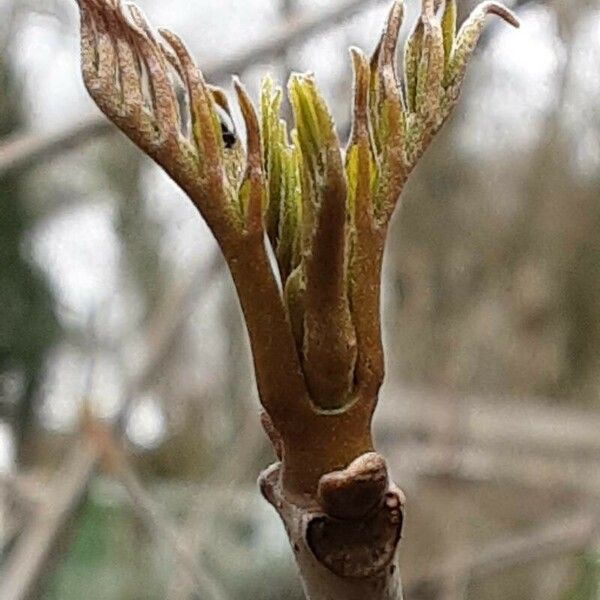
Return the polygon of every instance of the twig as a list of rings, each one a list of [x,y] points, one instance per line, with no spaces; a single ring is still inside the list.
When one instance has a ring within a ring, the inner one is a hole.
[[[252,48],[224,61],[211,71],[210,67],[206,72],[216,78],[221,74],[241,73],[250,66],[256,63],[267,59],[274,55],[280,55],[294,45],[331,28],[358,13],[382,3],[382,0],[346,0],[321,11],[305,15],[282,26],[271,35],[261,42],[259,42]]]
[[[78,122],[59,131],[42,135],[29,133],[25,134],[16,134],[0,145],[0,178],[13,171],[20,171],[28,169],[36,164],[67,152],[91,140],[107,134],[113,130],[110,123],[95,116]]]
[[[461,442],[494,449],[516,449],[554,456],[595,457],[600,455],[600,414],[595,410],[574,408],[567,401],[559,402],[524,396],[516,397],[508,396],[500,397],[468,396],[460,399],[463,417]],[[444,436],[452,425],[452,408],[460,400],[452,394],[405,387],[401,386],[396,392],[402,399],[402,406],[392,403],[383,404],[378,415],[380,426],[379,431],[381,439],[394,441],[400,430],[416,437],[437,438]]]
[[[346,0],[327,9],[291,22],[276,30],[269,36],[251,48],[231,57],[209,64],[203,69],[208,80],[219,81],[233,73],[241,73],[254,64],[279,54],[293,45],[330,28],[359,12],[378,4],[383,0],[373,0],[369,3],[362,0]],[[54,158],[91,140],[117,130],[102,116],[95,116],[68,126],[59,132],[42,135],[31,133],[16,136],[0,145],[0,178],[11,171],[28,169],[37,163]]]
[[[165,285],[165,295],[162,301],[158,303],[153,319],[144,333],[146,345],[149,349],[145,358],[144,363],[129,383],[124,404],[117,420],[117,428],[123,430],[126,425],[132,404],[139,393],[148,389],[160,376],[172,352],[174,346],[180,338],[187,323],[193,308],[197,306],[203,294],[210,289],[212,284],[224,270],[224,262],[219,252],[214,252],[207,269],[197,269],[187,281],[183,282],[174,281]]]

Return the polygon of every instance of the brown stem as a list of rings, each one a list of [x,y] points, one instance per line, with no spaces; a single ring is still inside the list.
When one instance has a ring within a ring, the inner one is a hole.
[[[282,475],[284,488],[289,495],[315,495],[319,481],[324,474],[344,468],[360,455],[373,449],[373,445],[370,431],[369,418],[365,411],[357,416],[353,411],[340,414],[331,413],[313,414],[302,422],[297,422],[293,429],[288,428],[283,438],[283,454]]]
[[[249,335],[260,399],[276,428],[284,436],[287,430],[311,418],[312,411],[307,394],[292,332],[278,287],[267,256],[262,234],[254,234],[243,239],[242,243],[236,243],[232,240],[226,245],[220,242],[237,290]]]

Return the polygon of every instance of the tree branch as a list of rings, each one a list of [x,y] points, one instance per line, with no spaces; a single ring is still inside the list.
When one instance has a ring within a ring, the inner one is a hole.
[[[55,158],[92,140],[112,132],[111,124],[95,116],[86,118],[75,124],[70,125],[59,131],[41,135],[32,133],[18,134],[4,141],[0,146],[0,177],[15,171],[23,171],[47,160]]]
[[[402,596],[396,552],[402,528],[404,494],[390,480],[385,460],[372,449],[371,418],[382,373],[377,364],[378,351],[369,337],[361,374],[370,371],[365,394],[353,394],[356,378],[356,337],[349,307],[357,318],[366,295],[366,329],[379,336],[378,307],[382,241],[406,178],[457,102],[466,69],[489,12],[519,26],[512,13],[495,2],[482,2],[456,33],[454,16],[455,0],[446,2],[443,15],[436,14],[434,0],[423,0],[421,14],[407,44],[405,87],[399,85],[395,54],[404,8],[403,0],[394,0],[385,29],[369,66],[355,53],[357,77],[355,147],[356,161],[344,164],[334,124],[311,76],[293,75],[288,88],[296,126],[290,137],[278,114],[282,93],[267,79],[263,85],[260,120],[239,81],[234,83],[246,125],[247,152],[225,126],[217,108],[229,111],[223,91],[208,86],[179,37],[162,29],[159,43],[138,9],[115,0],[80,0],[82,71],[87,90],[103,112],[182,187],[207,222],[226,259],[238,293],[250,338],[260,399],[267,414],[263,421],[281,461],[260,475],[261,490],[285,523],[309,600],[398,599]],[[356,243],[352,249],[366,255],[358,257],[378,278],[357,282],[370,288],[362,293],[351,292],[347,266],[349,238]],[[277,258],[286,304],[277,285],[265,245],[266,233]],[[364,234],[369,226],[381,234],[374,239]]]

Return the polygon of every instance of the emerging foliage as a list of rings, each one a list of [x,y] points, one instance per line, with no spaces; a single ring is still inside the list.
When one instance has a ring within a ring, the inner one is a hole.
[[[482,2],[456,32],[456,0],[422,0],[421,12],[404,47],[402,76],[397,69],[397,46],[404,13],[403,0],[394,0],[379,43],[369,59],[355,47],[350,50],[354,75],[354,94],[351,137],[343,152],[333,119],[312,75],[292,74],[287,89],[295,123],[291,133],[280,115],[283,92],[268,77],[263,82],[258,115],[239,80],[233,81],[246,128],[245,151],[233,124],[225,92],[206,83],[180,38],[166,29],[153,31],[138,8],[117,0],[78,0],[81,14],[82,68],[87,89],[103,112],[164,169],[186,191],[210,226],[226,257],[240,296],[251,340],[261,400],[278,430],[289,428],[290,419],[321,411],[343,411],[362,401],[371,412],[384,375],[379,315],[381,266],[387,226],[409,174],[457,102],[467,65],[482,31],[486,14],[496,14],[515,27],[519,24],[511,12],[495,2]],[[273,249],[278,268],[273,273],[265,246],[265,236]]]

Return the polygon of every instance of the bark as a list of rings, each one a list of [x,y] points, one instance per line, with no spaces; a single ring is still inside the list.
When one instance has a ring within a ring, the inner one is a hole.
[[[347,410],[325,412],[314,409],[309,416],[292,428],[286,428],[281,436],[265,412],[262,422],[281,460],[262,472],[259,482],[262,494],[276,510],[284,525],[300,574],[307,600],[402,600],[402,590],[398,565],[398,547],[401,535],[405,500],[403,492],[391,481],[386,461],[372,449],[371,420],[376,399],[370,396],[358,397]]]
[[[321,502],[316,502],[309,496],[288,496],[281,484],[281,463],[274,464],[261,475],[260,484],[263,495],[275,508],[283,522],[298,566],[307,600],[403,600],[397,554],[402,525],[403,493],[393,484],[388,484],[386,465],[378,454],[370,453],[353,462],[360,465],[348,476],[346,488],[338,486],[326,502],[321,493]],[[367,506],[374,499],[371,493],[374,488],[378,488],[376,505],[365,514],[348,516],[347,510]],[[352,471],[352,464],[345,472]]]

